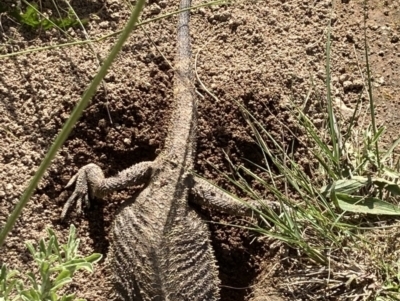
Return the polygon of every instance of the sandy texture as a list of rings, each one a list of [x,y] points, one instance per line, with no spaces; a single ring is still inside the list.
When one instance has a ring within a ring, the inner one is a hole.
[[[290,98],[302,106],[313,78],[316,92],[311,97],[307,112],[317,125],[322,123],[324,103],[326,29],[331,15],[332,21],[332,86],[336,107],[347,119],[350,115],[364,83],[360,70],[364,71],[363,12],[362,1],[287,1],[265,0],[233,3],[229,6],[198,9],[192,13],[191,28],[194,54],[198,53],[197,72],[203,83],[219,100],[213,99],[197,84],[199,94],[199,121],[196,172],[235,193],[241,194],[228,184],[209,163],[223,171],[231,172],[224,153],[228,153],[234,164],[245,164],[244,158],[261,163],[261,157],[235,101],[243,102],[276,138],[289,144],[293,139],[278,121],[283,121],[290,130],[297,127],[287,108]],[[134,189],[114,194],[102,202],[96,202],[84,216],[73,215],[63,224],[59,219],[61,208],[71,192],[63,189],[71,176],[82,166],[90,162],[98,163],[109,176],[137,162],[154,159],[163,147],[173,95],[172,90],[173,70],[163,56],[173,65],[176,17],[157,21],[136,29],[72,133],[45,176],[0,253],[0,259],[14,268],[24,267],[31,261],[22,243],[43,237],[47,226],[53,227],[62,239],[67,235],[69,222],[76,225],[80,236],[82,253],[101,252],[106,258],[91,276],[81,274],[71,289],[89,300],[113,300],[113,295],[107,256],[109,248],[109,231],[115,210]],[[115,40],[115,36],[93,45],[95,55],[89,46],[67,47],[0,59],[0,225],[2,226],[58,132],[99,67],[99,60],[107,55]],[[252,233],[233,227],[210,224],[213,244],[220,269],[222,301],[260,300],[281,300],[267,294],[279,287],[282,300],[294,300],[278,284],[282,276],[279,262],[286,254],[283,247],[255,237]],[[388,125],[387,142],[393,140],[399,132],[399,83],[400,49],[399,1],[369,1],[367,31],[379,123]],[[55,29],[31,31],[21,26],[3,14],[0,18],[1,54],[84,38],[86,33],[77,28],[68,30],[69,37]],[[80,18],[89,17],[86,29],[89,37],[99,37],[121,29],[129,15],[128,7],[121,1],[112,0],[100,1],[70,1]],[[154,0],[150,2],[142,16],[143,21],[177,9],[177,1]],[[207,221],[244,224],[236,219],[200,208]],[[307,168],[306,151],[299,146],[296,151],[300,163]],[[51,1],[43,2],[43,11],[54,12]]]

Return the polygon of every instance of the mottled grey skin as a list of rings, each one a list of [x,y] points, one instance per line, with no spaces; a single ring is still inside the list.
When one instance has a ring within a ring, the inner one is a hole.
[[[219,289],[220,284],[216,262],[210,242],[208,228],[188,203],[188,194],[194,194],[193,200],[202,205],[211,206],[226,212],[243,215],[251,214],[250,208],[202,179],[192,176],[189,172],[193,167],[193,159],[195,151],[196,101],[191,64],[191,50],[189,32],[189,10],[179,15],[177,42],[177,53],[175,61],[175,81],[174,85],[175,105],[164,152],[153,162],[141,162],[121,172],[115,177],[105,178],[100,168],[94,164],[89,164],[81,168],[66,187],[76,183],[76,188],[64,207],[61,218],[64,218],[70,206],[77,200],[79,212],[83,202],[87,204],[90,198],[97,197],[101,198],[107,194],[130,185],[146,183],[145,189],[135,198],[126,202],[115,218],[112,239],[112,251],[117,291],[122,300],[132,300],[207,301],[220,300]],[[190,7],[190,0],[181,0],[181,9]]]

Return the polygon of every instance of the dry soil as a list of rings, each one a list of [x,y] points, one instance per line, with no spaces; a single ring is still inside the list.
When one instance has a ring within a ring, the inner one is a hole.
[[[224,172],[232,172],[224,152],[234,164],[246,164],[245,158],[259,163],[262,159],[235,101],[242,102],[278,140],[290,144],[294,139],[281,122],[291,129],[298,128],[287,106],[292,99],[298,105],[307,105],[309,115],[317,126],[324,122],[325,98],[325,57],[327,25],[332,20],[332,90],[336,110],[344,115],[343,121],[351,115],[364,84],[365,72],[363,1],[260,0],[256,1],[235,1],[230,5],[197,9],[192,12],[191,27],[193,53],[198,55],[196,72],[204,84],[218,99],[211,98],[197,82],[199,117],[196,172],[234,193],[242,194],[222,178],[212,165]],[[61,210],[71,191],[63,188],[81,166],[91,162],[99,164],[108,176],[141,161],[154,159],[163,148],[173,95],[172,90],[175,43],[176,18],[172,17],[154,22],[135,30],[63,147],[50,167],[0,252],[0,260],[22,270],[32,267],[30,256],[24,247],[24,241],[38,239],[46,235],[46,227],[53,227],[62,240],[67,236],[69,222],[78,227],[82,253],[101,252],[107,260],[110,228],[115,211],[131,191],[116,193],[102,201],[96,202],[82,217],[72,213],[66,222],[59,221]],[[99,63],[109,52],[117,35],[93,44],[58,48],[0,59],[0,227],[4,224],[55,137],[99,67]],[[221,301],[264,300],[307,300],[307,296],[290,296],[279,283],[283,279],[281,261],[287,254],[287,248],[256,237],[253,233],[218,223],[244,224],[239,220],[199,207],[210,225],[212,242],[220,269]],[[389,127],[385,139],[390,143],[399,133],[398,102],[400,55],[400,1],[371,1],[368,5],[366,25],[378,122]],[[70,0],[80,18],[89,18],[85,32],[78,28],[67,29],[68,36],[58,30],[29,30],[5,14],[0,15],[0,53],[7,54],[32,48],[104,36],[122,29],[130,13],[126,2],[115,0]],[[81,273],[70,290],[89,300],[113,300],[110,268],[104,259],[92,275]],[[156,17],[177,9],[178,1],[150,0],[142,16],[142,20]],[[307,168],[307,150],[298,145],[296,152],[300,163]],[[41,1],[41,10],[49,14],[57,14],[51,1]],[[303,103],[313,80],[315,88],[308,104]],[[300,131],[297,139],[303,139]],[[194,5],[205,2],[197,0]]]

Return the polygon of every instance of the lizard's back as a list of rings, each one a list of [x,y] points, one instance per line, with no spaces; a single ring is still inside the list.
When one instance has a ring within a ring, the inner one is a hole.
[[[115,275],[119,293],[123,300],[143,300],[196,301],[219,301],[219,282],[217,269],[211,246],[207,227],[194,210],[187,203],[187,189],[180,178],[173,177],[163,169],[150,185],[140,193],[134,202],[127,204],[116,216],[113,232],[113,246]]]
[[[174,105],[171,122],[164,152],[159,158],[150,183],[136,198],[133,202],[128,203],[116,216],[113,231],[113,256],[117,286],[123,300],[164,301],[219,301],[219,284],[218,273],[206,225],[188,204],[188,195],[191,185],[186,171],[192,169],[195,146],[194,138],[196,127],[196,101],[191,64],[191,50],[188,23],[189,23],[189,10],[179,13],[177,41],[177,54],[175,62]],[[190,0],[181,0],[180,9],[190,8]]]

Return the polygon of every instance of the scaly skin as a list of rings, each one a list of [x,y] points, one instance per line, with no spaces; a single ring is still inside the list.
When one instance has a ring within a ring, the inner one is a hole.
[[[117,292],[122,300],[161,301],[219,301],[219,284],[218,271],[209,238],[209,232],[206,225],[188,203],[188,197],[190,193],[194,195],[193,200],[199,204],[213,207],[221,211],[237,215],[252,215],[252,209],[204,180],[191,175],[195,150],[196,102],[191,65],[191,52],[189,32],[189,10],[179,14],[177,41],[177,53],[175,61],[174,107],[164,152],[153,162],[141,162],[121,172],[115,177],[105,178],[100,168],[94,164],[89,164],[81,168],[66,186],[76,183],[75,190],[64,206],[61,217],[65,217],[69,208],[76,200],[79,214],[83,203],[87,205],[90,198],[102,198],[108,193],[134,185],[147,183],[144,190],[135,198],[126,202],[116,216],[112,231],[112,254]],[[181,0],[181,9],[190,7],[190,0]],[[266,206],[259,202],[251,202],[252,206],[262,210]],[[280,207],[272,203],[274,209]]]
[[[149,184],[134,201],[126,205],[116,216],[113,233],[114,268],[119,290],[125,300],[169,300],[173,301],[186,300],[219,300],[219,281],[216,263],[209,239],[209,233],[205,224],[188,204],[188,195],[191,184],[191,177],[186,171],[193,166],[196,103],[191,63],[191,50],[189,32],[189,11],[180,13],[178,24],[177,52],[175,63],[175,77],[174,90],[175,106],[164,153],[155,163],[152,178]],[[190,0],[181,0],[181,9],[190,7]],[[161,158],[168,158],[167,162]]]
[[[62,218],[66,215],[68,208],[77,198],[79,211],[83,200],[87,204],[89,197],[102,197],[108,193],[135,184],[149,182],[145,189],[133,200],[126,202],[115,218],[112,239],[113,266],[115,270],[116,288],[123,300],[168,300],[172,301],[195,300],[219,300],[219,281],[216,263],[210,243],[208,230],[205,224],[188,204],[188,193],[193,184],[191,176],[186,172],[193,167],[196,103],[191,65],[191,50],[188,23],[189,22],[189,10],[179,15],[177,42],[177,53],[175,63],[175,79],[174,88],[175,106],[164,152],[153,162],[145,162],[139,163],[111,178],[105,179],[101,169],[93,163],[83,167],[67,186],[76,182],[76,189],[64,208]],[[181,0],[181,9],[190,7],[190,0]]]

